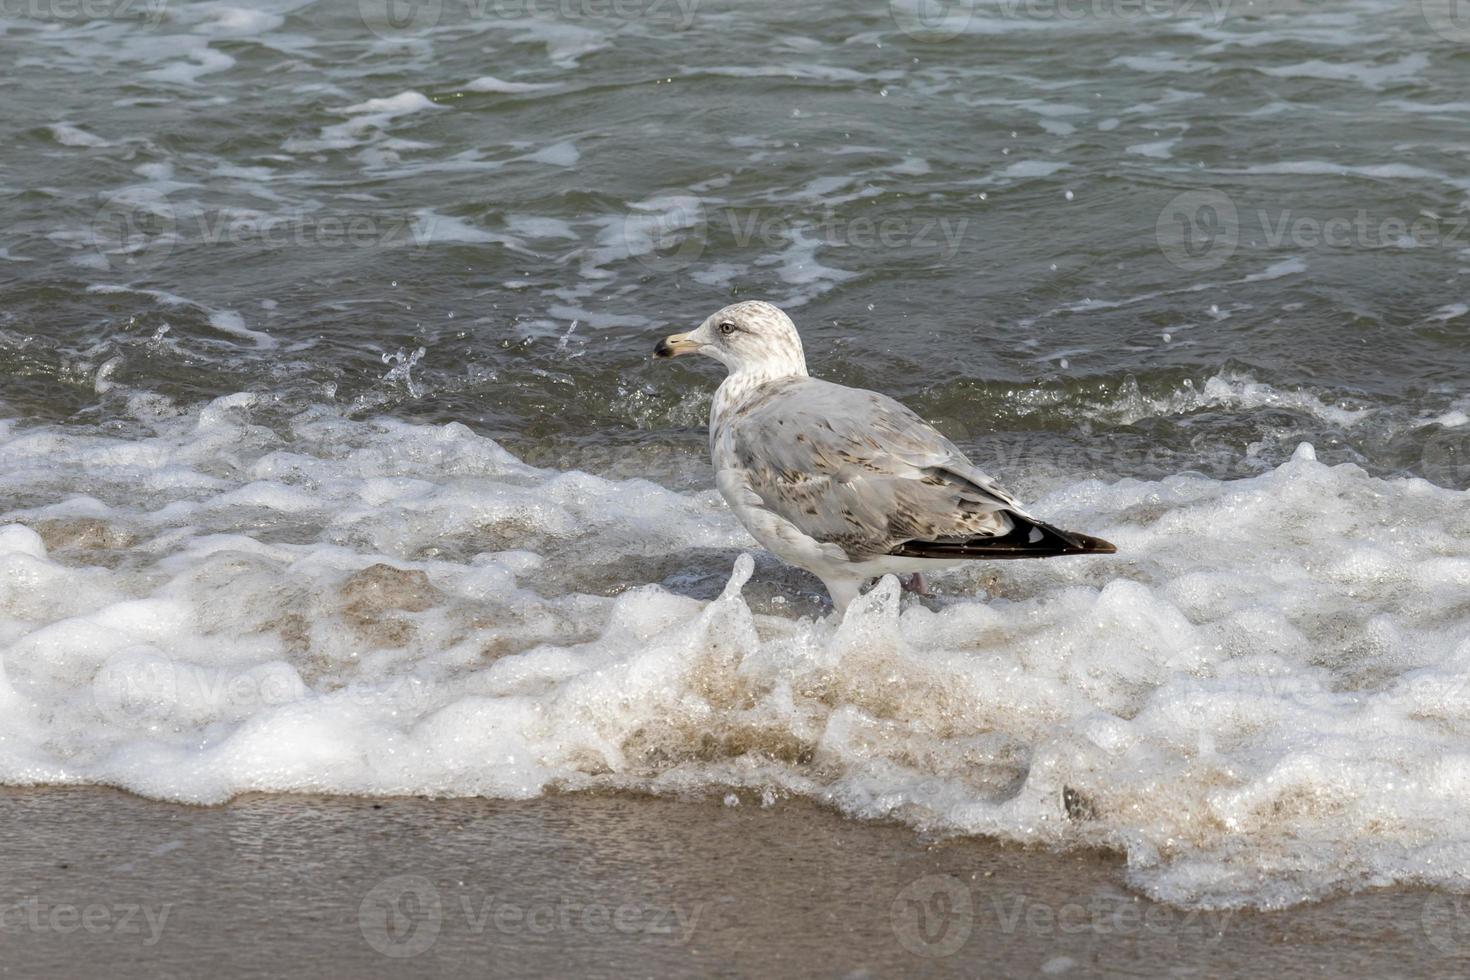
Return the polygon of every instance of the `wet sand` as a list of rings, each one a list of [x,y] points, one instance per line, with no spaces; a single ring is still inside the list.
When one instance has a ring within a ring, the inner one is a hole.
[[[104,788],[0,790],[0,819],[8,830],[0,863],[0,973],[9,976],[210,977],[567,976],[1189,976],[1281,975],[1451,977],[1470,971],[1470,916],[1453,896],[1399,889],[1347,896],[1285,912],[1190,913],[1145,901],[1123,887],[1119,860],[1107,854],[1056,854],[976,840],[925,841],[903,827],[858,823],[800,801],[742,804],[574,794],[529,801],[253,797],[214,809],[162,804]]]

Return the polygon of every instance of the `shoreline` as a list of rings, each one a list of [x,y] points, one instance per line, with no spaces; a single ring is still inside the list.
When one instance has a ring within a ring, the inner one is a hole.
[[[1151,902],[1124,888],[1119,858],[1100,852],[1056,853],[964,837],[925,842],[904,826],[853,821],[804,800],[728,805],[625,794],[564,794],[526,801],[254,795],[212,808],[154,802],[108,787],[0,789],[0,813],[16,831],[0,857],[0,934],[6,954],[0,973],[19,976],[106,971],[116,977],[189,976],[206,957],[222,976],[628,976],[818,975],[842,977],[1113,974],[1215,976],[1266,972],[1423,977],[1465,974],[1470,957],[1470,901],[1436,892],[1397,888],[1347,895],[1280,911],[1193,912]]]

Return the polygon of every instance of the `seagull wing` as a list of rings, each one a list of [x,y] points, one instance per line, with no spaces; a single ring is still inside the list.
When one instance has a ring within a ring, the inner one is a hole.
[[[1082,536],[1059,531],[1027,516],[1017,502],[934,428],[899,402],[878,393],[803,377],[750,400],[728,423],[731,450],[744,482],[766,508],[818,542],[838,545],[852,562],[887,555],[943,558],[1028,557],[1089,551]]]

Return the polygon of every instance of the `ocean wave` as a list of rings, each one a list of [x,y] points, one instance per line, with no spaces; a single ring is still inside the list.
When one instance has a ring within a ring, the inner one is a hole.
[[[1329,425],[1351,427],[1374,414],[1376,409],[1335,404],[1306,389],[1277,387],[1240,372],[1224,372],[1208,377],[1200,386],[1185,378],[1177,388],[1163,395],[1145,395],[1133,378],[1124,380],[1115,398],[1074,409],[1075,415],[1118,424],[1130,424],[1149,418],[1181,415],[1207,408],[1225,407],[1245,410],[1282,409],[1303,413]]]
[[[74,427],[0,423],[0,614],[0,781],[10,784],[110,783],[153,798],[205,804],[253,791],[520,797],[596,787],[711,794],[734,786],[815,799],[857,818],[895,819],[927,832],[977,834],[1059,848],[1100,846],[1126,854],[1131,882],[1155,898],[1194,906],[1283,905],[1340,890],[1394,883],[1470,885],[1470,843],[1461,818],[1470,797],[1470,525],[1465,493],[1319,462],[1309,446],[1258,478],[1062,481],[1032,509],[1117,542],[1116,559],[970,566],[936,577],[939,598],[925,606],[883,581],[840,623],[810,615],[803,577],[741,555],[752,544],[713,493],[530,466],[465,426],[348,420],[319,407],[267,426],[256,419],[258,396],[234,394],[129,435]]]

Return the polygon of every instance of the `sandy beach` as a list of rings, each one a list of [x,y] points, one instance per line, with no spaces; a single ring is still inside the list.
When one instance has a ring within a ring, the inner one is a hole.
[[[1102,853],[1057,854],[967,839],[926,842],[903,827],[849,821],[801,801],[682,801],[624,796],[565,795],[525,802],[258,796],[211,808],[160,804],[106,788],[4,790],[0,814],[12,832],[0,858],[0,971],[9,976],[213,977],[810,976],[851,977],[1072,975],[1218,977],[1237,975],[1451,977],[1470,968],[1470,930],[1452,897],[1410,890],[1375,891],[1277,912],[1189,912],[1145,901],[1121,887],[1119,861]]]

